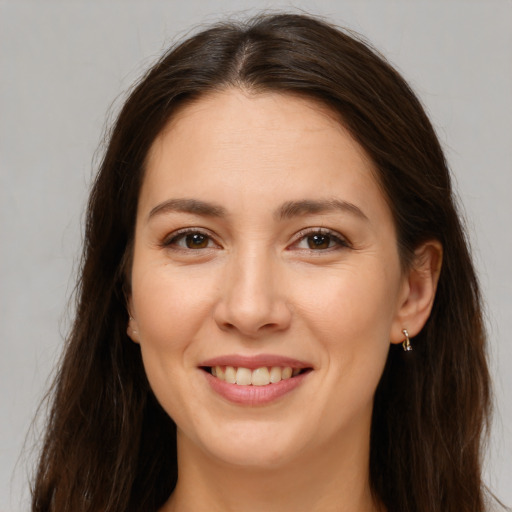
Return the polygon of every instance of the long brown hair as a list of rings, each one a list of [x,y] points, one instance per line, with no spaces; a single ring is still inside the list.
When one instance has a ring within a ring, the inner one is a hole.
[[[163,504],[173,490],[177,476],[175,425],[155,400],[144,373],[139,347],[128,339],[126,332],[128,319],[125,297],[138,198],[146,156],[151,144],[178,107],[210,91],[239,86],[254,92],[277,91],[304,95],[320,101],[339,114],[343,122],[377,166],[379,182],[394,216],[401,262],[406,269],[415,248],[428,239],[438,239],[444,247],[443,265],[432,315],[415,340],[412,355],[392,346],[375,397],[371,436],[370,477],[374,496],[392,512],[483,512],[484,501],[481,478],[481,447],[489,416],[490,392],[479,290],[466,239],[452,196],[449,172],[440,144],[420,103],[402,77],[364,41],[315,18],[302,15],[283,14],[255,17],[247,22],[219,24],[192,37],[169,51],[138,83],[124,105],[115,124],[89,200],[82,264],[76,295],[76,317],[53,389],[53,401],[33,491],[33,511],[83,512],[154,511]]]

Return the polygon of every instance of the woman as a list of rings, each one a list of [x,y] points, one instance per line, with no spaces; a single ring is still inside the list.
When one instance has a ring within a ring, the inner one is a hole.
[[[341,510],[346,511],[483,511],[485,498],[481,478],[481,442],[489,416],[490,392],[478,285],[452,195],[449,174],[440,145],[422,107],[403,79],[365,43],[311,17],[292,15],[258,17],[243,25],[220,24],[171,49],[136,86],[120,113],[90,197],[76,317],[54,389],[53,406],[33,492],[33,511]]]

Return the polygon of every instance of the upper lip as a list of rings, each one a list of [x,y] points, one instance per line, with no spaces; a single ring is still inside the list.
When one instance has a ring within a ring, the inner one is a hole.
[[[250,356],[235,354],[230,355],[223,355],[208,359],[200,363],[198,366],[203,367],[224,366],[241,367],[250,369],[254,369],[262,367],[290,367],[293,369],[313,368],[311,364],[297,359],[279,355],[271,354],[262,354]]]

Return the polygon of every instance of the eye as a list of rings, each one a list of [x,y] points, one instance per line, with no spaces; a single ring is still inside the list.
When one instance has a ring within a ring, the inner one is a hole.
[[[185,230],[173,234],[162,244],[166,247],[176,247],[182,249],[188,249],[195,250],[212,248],[217,246],[208,234],[197,230]]]
[[[306,233],[301,233],[301,237],[295,245],[296,248],[316,251],[320,251],[337,248],[349,247],[348,242],[338,235],[329,230],[317,230]]]

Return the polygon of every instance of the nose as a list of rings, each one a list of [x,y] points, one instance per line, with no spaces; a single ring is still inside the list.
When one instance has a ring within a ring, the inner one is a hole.
[[[286,298],[286,288],[278,263],[269,256],[260,252],[234,257],[226,266],[219,298],[214,313],[216,323],[223,331],[235,331],[247,338],[256,338],[266,334],[285,330],[289,327],[291,319],[291,311]]]

